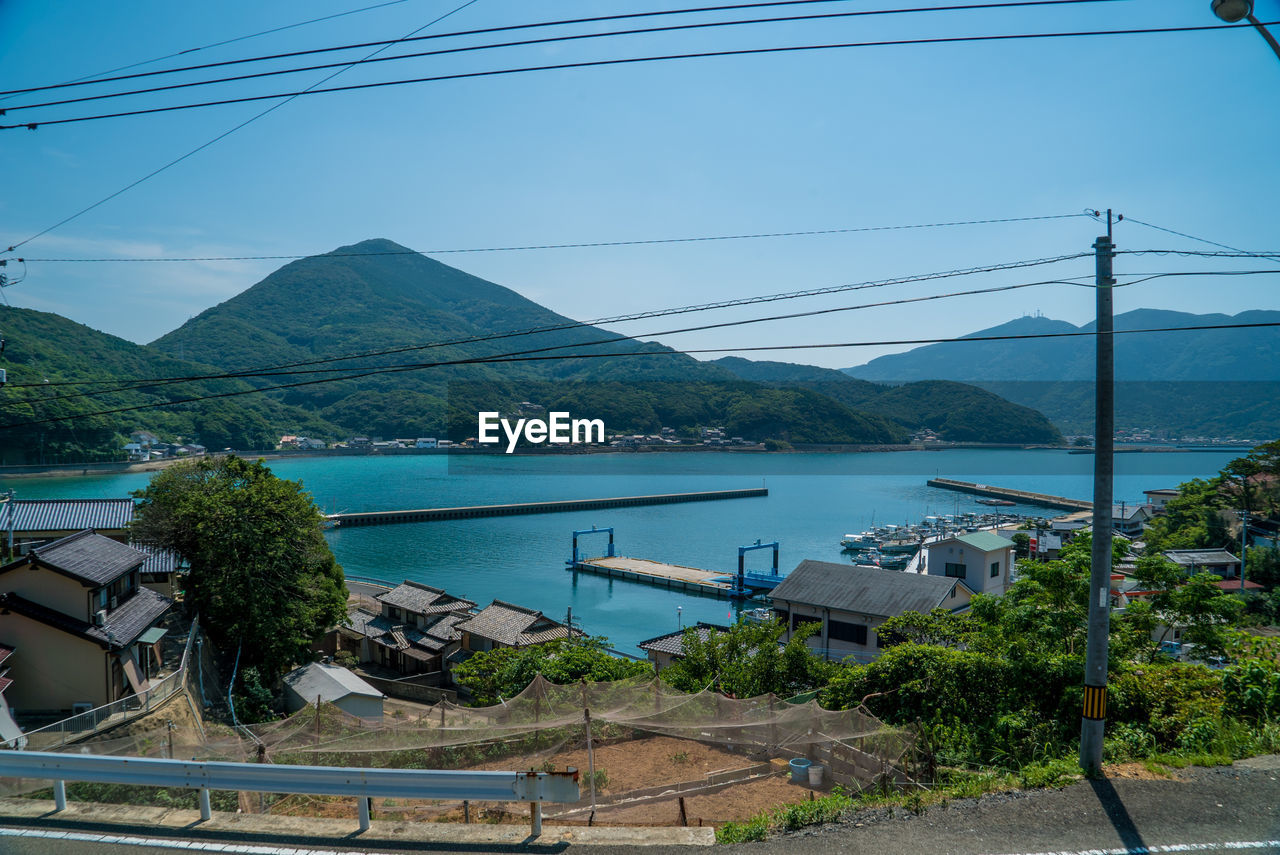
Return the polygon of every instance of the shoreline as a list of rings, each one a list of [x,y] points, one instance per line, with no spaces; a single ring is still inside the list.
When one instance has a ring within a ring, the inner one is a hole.
[[[363,449],[315,449],[294,451],[278,450],[214,452],[204,456],[213,457],[234,454],[248,460],[278,460],[333,457],[381,457],[435,455],[485,455],[518,457],[560,455],[618,455],[687,453],[770,454],[823,453],[827,454],[965,450],[1051,450],[1079,454],[1092,454],[1094,449],[1082,449],[1064,445],[999,443],[975,443],[924,443],[875,445],[855,444],[798,444],[789,449],[770,451],[759,444],[748,446],[682,446],[590,447],[567,450],[523,448],[509,454],[500,450],[485,448],[420,449],[413,448],[369,450]],[[56,478],[127,474],[156,471],[186,460],[199,459],[188,457],[138,462],[115,462],[0,466],[0,479]],[[1187,453],[1238,449],[1213,446],[1157,445],[1115,449],[1117,453]],[[1245,445],[1238,450],[1249,450]]]

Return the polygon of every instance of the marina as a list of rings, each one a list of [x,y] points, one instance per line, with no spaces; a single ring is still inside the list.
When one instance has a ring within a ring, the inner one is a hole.
[[[747,599],[772,589],[782,577],[778,575],[779,547],[778,542],[762,543],[759,539],[752,545],[738,547],[738,573],[731,574],[646,559],[616,556],[613,528],[593,528],[573,531],[572,556],[566,563],[566,569],[576,572],[584,572],[708,596],[736,599]],[[587,559],[579,552],[579,539],[586,536],[608,534],[607,555]],[[772,549],[772,573],[747,572],[745,568],[745,553],[763,549]]]

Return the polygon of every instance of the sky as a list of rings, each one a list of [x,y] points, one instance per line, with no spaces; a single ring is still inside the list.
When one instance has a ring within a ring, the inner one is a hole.
[[[279,100],[0,131],[0,244],[17,248],[8,303],[61,315],[142,344],[253,285],[286,261],[152,262],[54,260],[319,254],[369,238],[387,238],[507,287],[572,318],[581,319],[1091,251],[1104,226],[1078,213],[1097,208],[1241,249],[1279,252],[1280,62],[1257,32],[1246,25],[1221,31],[801,51],[556,70],[385,87],[297,98],[62,226],[45,230],[257,115]],[[8,1],[0,4],[5,90],[57,83],[189,50],[133,72],[407,36],[456,8],[420,34],[683,7],[679,2],[474,0],[407,0],[253,38],[239,37],[373,5],[379,0],[196,4]],[[1206,0],[1114,0],[1053,6],[852,17],[577,40],[370,64],[343,72],[326,86],[625,57],[880,40],[1218,24]],[[1056,284],[1007,292],[834,313],[823,317],[660,337],[670,347],[697,349],[955,336],[1035,313],[1081,324],[1094,317],[1092,289]],[[5,124],[303,89],[333,70],[29,110],[20,105],[118,90],[129,82],[0,97]],[[1116,312],[1151,306],[1200,313],[1280,308],[1275,275],[1162,278],[1116,291]],[[834,0],[825,3],[578,25],[399,44],[384,55],[524,38],[751,18],[946,4]],[[1088,257],[1045,267],[907,284],[781,303],[794,312],[1093,274]],[[772,238],[527,251],[446,253],[441,250],[865,228],[1052,216],[1023,222]],[[1121,255],[1117,274],[1280,268],[1268,261]],[[1216,248],[1129,221],[1114,227],[1119,249]],[[844,368],[901,347],[863,347],[755,356]],[[773,305],[696,315],[709,322],[776,313]],[[677,325],[659,319],[613,327],[640,336]],[[367,56],[367,48],[289,62],[333,62]],[[1262,21],[1280,21],[1280,0],[1256,0]],[[133,81],[150,85],[211,75],[206,71]],[[285,67],[281,60],[223,72]]]

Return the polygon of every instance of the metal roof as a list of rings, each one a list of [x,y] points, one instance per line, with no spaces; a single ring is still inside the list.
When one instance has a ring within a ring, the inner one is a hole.
[[[1010,548],[1014,546],[1012,541],[988,531],[978,531],[955,537],[955,540],[967,546],[987,552]]]
[[[1223,549],[1189,549],[1185,550],[1166,550],[1161,554],[1175,563],[1184,566],[1193,566],[1227,564],[1239,563],[1239,558],[1228,551]]]
[[[9,526],[9,508],[13,509],[14,534],[51,531],[79,531],[84,529],[121,530],[133,519],[135,504],[132,498],[115,499],[79,499],[13,500],[0,510],[0,524],[7,530]]]
[[[927,613],[934,608],[943,607],[956,585],[968,590],[959,579],[810,560],[804,560],[774,588],[770,595],[774,602],[797,603],[874,616],[892,617],[909,611]]]
[[[284,677],[284,683],[306,701],[313,702],[318,697],[324,702],[332,703],[351,695],[365,696],[382,699],[383,694],[350,671],[342,667],[315,662],[294,670]]]
[[[74,579],[87,587],[99,587],[108,584],[142,565],[146,559],[146,555],[131,547],[91,531],[86,530],[34,548],[26,555],[0,568],[0,572],[6,572],[21,566],[33,564],[50,569]]]

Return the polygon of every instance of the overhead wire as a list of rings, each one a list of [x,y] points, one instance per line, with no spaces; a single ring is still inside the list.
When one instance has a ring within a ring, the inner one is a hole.
[[[294,99],[305,96],[360,91],[389,87],[550,71],[617,66],[719,57],[748,56],[878,47],[1000,42],[1004,41],[1197,32],[1240,28],[1232,23],[1207,25],[1005,34],[903,39],[732,49],[592,60],[454,73],[326,87],[220,99],[13,124],[0,124],[0,130],[27,129],[33,130],[45,125],[59,125],[163,113],[278,99]],[[1280,22],[1270,21],[1263,25],[1273,25]]]
[[[888,340],[705,348],[698,349],[579,354],[546,354],[505,357],[477,357],[371,370],[355,376],[360,377],[454,365],[625,357],[645,357],[702,354],[800,350],[979,342],[1066,338],[1098,335],[1097,331],[1073,331],[1069,332]],[[2,430],[172,406],[331,382],[335,378],[318,378],[262,389],[252,389],[205,395],[173,401],[151,403],[0,425]],[[1237,324],[1212,324],[1176,327],[1160,327],[1113,331],[1111,335],[1122,335],[1227,329],[1280,328],[1280,321]]]
[[[60,220],[31,236],[8,247],[4,252],[13,252],[18,248],[75,220],[115,198],[173,167],[293,101],[297,96],[290,97],[259,112],[193,149],[155,169],[112,193]],[[407,39],[474,4],[477,0],[466,0],[459,5],[440,15],[408,34]],[[305,93],[339,76],[346,69],[339,69],[301,92]],[[384,47],[368,56],[375,56]]]
[[[845,3],[850,0],[776,0],[772,2],[754,2],[612,14],[505,25],[423,35],[391,40],[378,40],[241,58],[107,78],[98,76],[62,83],[0,91],[0,96],[38,92],[75,86],[114,82],[166,74],[174,74],[242,64],[263,62],[380,46],[506,32],[648,18],[756,9]],[[919,12],[975,10],[1030,6],[1077,5],[1087,3],[1127,2],[1127,0],[1022,0],[1018,2],[975,3],[947,6],[919,7],[883,10],[867,10],[852,14],[873,15],[904,14]],[[182,54],[170,54],[169,58]]]
[[[979,10],[1032,6],[1048,6],[1085,2],[1114,2],[1118,0],[1018,0],[1018,2],[974,3],[962,5],[812,13],[808,14],[677,24],[600,32],[575,33],[484,44],[458,46],[391,56],[372,57],[355,61],[344,61],[253,72],[229,76],[157,85],[149,87],[15,105],[0,110],[0,114],[118,98],[330,69],[337,67],[349,68],[365,65],[456,54],[587,40],[735,27],[912,13]],[[200,66],[166,72],[147,72],[151,75],[193,70]],[[239,62],[253,62],[262,60],[234,60],[211,65],[224,65]],[[452,34],[434,34],[423,38],[440,39]]]

